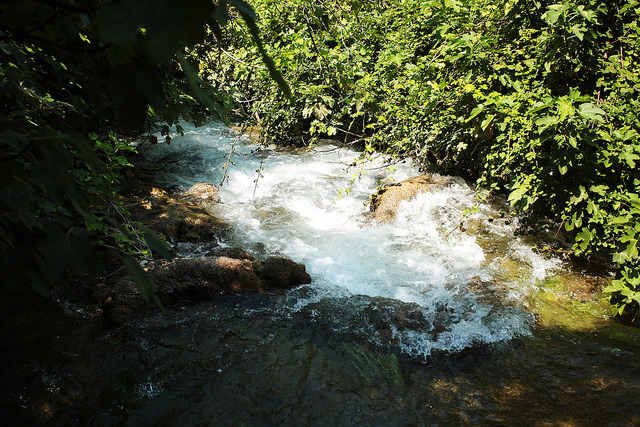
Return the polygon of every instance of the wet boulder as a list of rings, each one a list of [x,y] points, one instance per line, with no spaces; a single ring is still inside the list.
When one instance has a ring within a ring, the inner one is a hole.
[[[268,288],[284,289],[288,289],[298,285],[311,283],[311,278],[303,264],[299,264],[289,259],[281,257],[270,257],[264,261],[256,264],[255,271],[260,278],[264,286]]]
[[[164,304],[168,305],[187,299],[194,301],[204,300],[223,293],[265,293],[276,292],[303,284],[311,283],[311,279],[304,266],[288,259],[277,257],[268,258],[264,261],[256,261],[244,251],[227,251],[226,255],[234,255],[239,257],[215,256],[195,258],[180,258],[169,262],[157,260],[148,262],[144,268],[156,286],[156,292]],[[106,322],[112,325],[118,325],[123,323],[143,308],[148,306],[131,279],[127,278],[117,283],[103,301],[103,312]]]
[[[231,229],[224,221],[211,214],[209,208],[219,200],[217,189],[213,184],[199,183],[190,188],[184,195],[170,195],[167,191],[154,187],[136,189],[135,193],[127,196],[125,201],[128,205],[133,219],[144,224],[169,242],[175,243],[187,241],[194,242],[210,241],[227,233]]]
[[[449,177],[434,175],[420,175],[422,176],[413,177],[397,183],[388,184],[383,187],[373,196],[370,208],[376,220],[383,222],[391,220],[396,214],[401,202],[412,199],[422,192],[428,191],[435,187],[440,187],[452,184],[453,180]]]
[[[213,184],[205,182],[201,182],[195,184],[184,193],[183,197],[186,201],[190,201],[202,207],[207,207],[208,205],[220,202],[218,187]]]

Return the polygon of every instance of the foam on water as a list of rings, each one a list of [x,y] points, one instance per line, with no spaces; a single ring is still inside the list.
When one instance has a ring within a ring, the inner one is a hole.
[[[358,152],[325,144],[303,154],[288,154],[269,149],[261,149],[232,135],[222,126],[214,124],[196,129],[188,127],[184,138],[175,137],[171,145],[158,144],[147,152],[147,156],[157,160],[174,151],[186,156],[184,160],[172,165],[165,176],[168,184],[188,186],[200,181],[219,183],[224,175],[223,164],[232,143],[236,152],[227,171],[229,181],[221,188],[222,205],[214,212],[235,226],[236,241],[228,243],[258,248],[265,254],[281,254],[305,265],[313,279],[312,292],[297,297],[285,310],[298,311],[323,299],[357,295],[386,298],[419,305],[430,322],[428,328],[406,330],[392,325],[393,332],[402,350],[409,354],[427,356],[435,349],[455,351],[479,343],[492,343],[528,333],[531,318],[528,313],[509,304],[482,302],[468,285],[475,276],[488,281],[499,275],[500,267],[494,255],[490,263],[475,235],[456,231],[464,210],[474,205],[475,193],[460,179],[454,178],[452,183],[435,191],[422,193],[410,201],[403,202],[394,220],[387,223],[377,223],[367,215],[369,199],[380,181],[390,179],[396,182],[421,173],[408,163],[397,165],[394,171],[385,170],[381,165],[367,165],[368,172],[350,166],[358,159]],[[521,243],[515,241],[504,245],[509,251],[502,257],[512,257],[527,271],[517,283],[504,283],[509,299],[515,299],[531,282],[544,276],[551,266]],[[513,240],[511,227],[498,225],[484,226],[483,231],[494,239]],[[484,207],[483,215],[491,215],[489,208]]]

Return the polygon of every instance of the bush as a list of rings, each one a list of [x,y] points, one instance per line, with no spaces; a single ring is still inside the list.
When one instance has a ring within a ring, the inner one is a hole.
[[[292,100],[282,97],[266,71],[256,67],[259,52],[251,46],[244,30],[233,22],[218,38],[225,53],[216,56],[217,68],[203,57],[203,74],[218,81],[222,72],[252,113],[256,114],[269,139],[301,141],[303,135],[335,137],[362,144],[366,154],[378,149],[397,157],[412,156],[418,163],[470,177],[487,190],[506,192],[514,210],[531,218],[550,220],[574,235],[574,255],[587,258],[598,255],[608,257],[618,273],[606,291],[617,315],[632,321],[640,312],[640,283],[638,241],[640,235],[639,168],[640,155],[639,56],[638,0],[570,0],[557,3],[522,0],[428,0],[321,2],[256,0],[254,4],[268,51],[292,88]]]

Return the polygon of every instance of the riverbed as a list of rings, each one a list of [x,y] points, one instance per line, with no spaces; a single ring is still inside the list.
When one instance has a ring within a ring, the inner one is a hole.
[[[241,246],[258,258],[281,254],[305,265],[314,282],[281,295],[223,296],[205,303],[185,302],[112,330],[104,329],[99,314],[58,299],[40,302],[32,311],[3,324],[2,349],[5,358],[3,410],[19,423],[58,425],[548,425],[640,425],[640,336],[637,329],[617,324],[607,317],[607,306],[594,295],[576,295],[584,282],[597,280],[584,273],[571,271],[561,260],[535,252],[530,241],[513,235],[518,223],[499,205],[481,204],[475,213],[467,212],[476,202],[476,193],[460,178],[451,177],[445,184],[402,204],[391,222],[374,221],[367,206],[377,187],[421,174],[408,160],[393,163],[382,157],[361,164],[358,153],[337,143],[323,142],[301,151],[258,146],[216,122],[197,128],[185,126],[185,136],[174,135],[172,143],[139,147],[148,160],[166,164],[160,177],[165,187],[181,192],[197,182],[222,183],[220,204],[212,211],[233,226],[234,233],[223,239],[197,245],[176,242],[180,256],[199,256],[219,246]]]

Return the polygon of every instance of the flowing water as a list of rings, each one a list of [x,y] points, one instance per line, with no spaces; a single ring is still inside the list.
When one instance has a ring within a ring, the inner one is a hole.
[[[281,295],[223,296],[207,303],[175,305],[167,314],[155,314],[116,330],[104,331],[95,314],[62,300],[42,303],[24,316],[10,316],[2,331],[2,350],[12,369],[3,369],[3,410],[20,423],[63,425],[417,425],[639,425],[640,421],[640,333],[607,320],[602,303],[572,296],[589,277],[567,272],[562,263],[534,253],[528,243],[513,236],[516,221],[501,219],[497,209],[484,205],[459,227],[464,211],[475,203],[475,194],[460,178],[401,204],[394,219],[379,224],[368,212],[369,197],[381,182],[397,182],[420,173],[407,161],[388,169],[381,160],[356,167],[358,152],[326,143],[298,152],[259,148],[216,123],[200,128],[187,128],[186,135],[144,150],[147,157],[157,162],[171,160],[163,170],[164,185],[186,189],[197,182],[225,183],[221,191],[222,203],[212,212],[232,224],[235,232],[224,240],[200,245],[178,243],[181,256],[198,256],[216,246],[241,246],[259,257],[281,254],[305,265],[314,282]],[[231,164],[222,168],[231,153]]]

